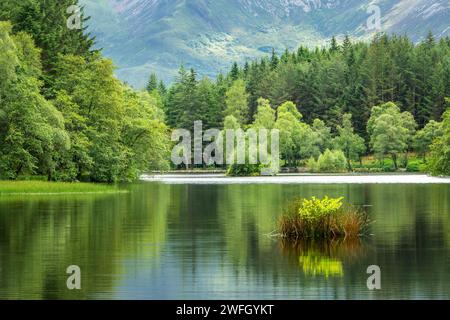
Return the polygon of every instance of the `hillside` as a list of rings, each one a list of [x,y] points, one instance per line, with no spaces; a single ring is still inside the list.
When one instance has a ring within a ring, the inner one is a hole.
[[[266,54],[274,48],[279,52],[297,47],[302,44],[307,46],[326,45],[333,34],[341,38],[345,33],[357,38],[368,39],[375,30],[367,30],[368,6],[372,4],[378,4],[381,10],[383,32],[407,33],[414,41],[420,41],[430,29],[439,37],[450,35],[450,2],[442,0],[386,0],[382,1],[354,0],[188,0],[83,0],[87,14],[92,17],[89,23],[89,29],[97,38],[97,45],[103,48],[106,55],[112,58],[119,67],[117,73],[120,78],[137,87],[143,86],[149,74],[154,71],[167,82],[172,81],[181,62],[188,67],[195,67],[201,75],[212,76],[223,70],[227,70],[233,61],[240,62]]]

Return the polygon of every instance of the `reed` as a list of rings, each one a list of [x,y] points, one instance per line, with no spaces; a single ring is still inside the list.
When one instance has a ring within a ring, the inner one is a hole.
[[[311,199],[300,199],[293,201],[285,211],[279,221],[279,233],[282,237],[290,240],[311,239],[336,239],[340,238],[349,239],[360,237],[367,233],[370,222],[368,215],[363,211],[353,206],[343,203],[343,198],[335,199],[326,197],[322,199],[318,199],[314,197]]]

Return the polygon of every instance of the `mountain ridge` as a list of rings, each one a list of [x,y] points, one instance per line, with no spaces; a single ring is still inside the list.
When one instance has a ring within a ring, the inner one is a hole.
[[[168,83],[174,78],[180,64],[195,68],[200,75],[213,77],[219,72],[227,70],[233,61],[243,62],[264,55],[273,48],[278,52],[303,46],[326,46],[333,34],[340,38],[347,34],[357,39],[370,39],[375,30],[368,30],[366,22],[372,13],[367,9],[372,5],[380,7],[382,31],[389,33],[407,34],[416,42],[424,38],[430,29],[438,37],[450,36],[450,2],[442,0],[385,0],[381,1],[367,0],[232,0],[82,0],[86,13],[92,17],[89,23],[89,29],[97,38],[98,46],[103,48],[105,55],[111,58],[118,65],[117,76],[135,87],[143,87],[150,73],[155,72]]]

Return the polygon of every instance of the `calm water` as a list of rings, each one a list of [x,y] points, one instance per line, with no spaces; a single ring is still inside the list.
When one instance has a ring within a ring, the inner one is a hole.
[[[131,192],[117,195],[0,197],[0,298],[62,299],[121,299],[392,299],[450,299],[450,185],[189,185],[168,185],[156,183],[141,183],[125,187]],[[345,196],[349,202],[366,206],[374,221],[371,237],[361,242],[343,243],[301,243],[296,246],[285,244],[267,235],[275,229],[277,218],[289,201],[298,196],[308,197],[313,195]],[[70,265],[80,265],[82,272],[82,290],[75,292],[66,289],[66,268]],[[380,265],[382,273],[382,290],[374,292],[366,288],[368,265]]]

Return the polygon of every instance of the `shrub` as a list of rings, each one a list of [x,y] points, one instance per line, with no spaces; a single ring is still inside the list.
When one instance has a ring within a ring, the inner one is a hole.
[[[331,215],[337,212],[341,208],[343,204],[342,202],[343,198],[333,199],[326,197],[321,200],[314,197],[311,200],[303,199],[302,204],[299,209],[298,212],[301,218],[309,221],[318,220]]]
[[[344,205],[343,198],[333,199],[326,197],[320,200],[314,197],[310,200],[306,199],[300,199],[293,202],[289,207],[281,218],[279,224],[279,232],[283,237],[294,240],[303,239],[323,239],[346,238],[355,238],[361,236],[365,231],[369,224],[369,220],[367,214],[349,205]]]
[[[336,150],[332,151],[327,149],[324,153],[320,155],[316,162],[312,157],[308,162],[308,168],[313,172],[343,172],[347,171],[347,160],[344,154],[341,150]]]
[[[362,164],[364,165],[356,164],[354,166],[354,172],[363,173],[377,173],[390,172],[394,172],[395,168],[392,160],[390,159],[386,159],[382,161],[372,161]]]
[[[261,173],[262,167],[261,165],[249,164],[234,164],[229,167],[227,174],[229,176],[235,177],[246,176],[259,176]]]
[[[409,161],[408,166],[407,164],[406,171],[409,172],[425,172],[427,168],[427,166],[423,161],[419,160],[414,160],[416,161]]]
[[[428,169],[432,175],[443,175],[450,176],[450,108],[443,114],[443,120],[442,124],[443,132],[442,136],[436,139],[433,143],[430,148],[431,153],[430,153]],[[450,105],[450,99],[447,99],[447,101]]]
[[[319,172],[319,169],[317,161],[312,157],[307,161],[306,165],[310,172]]]

